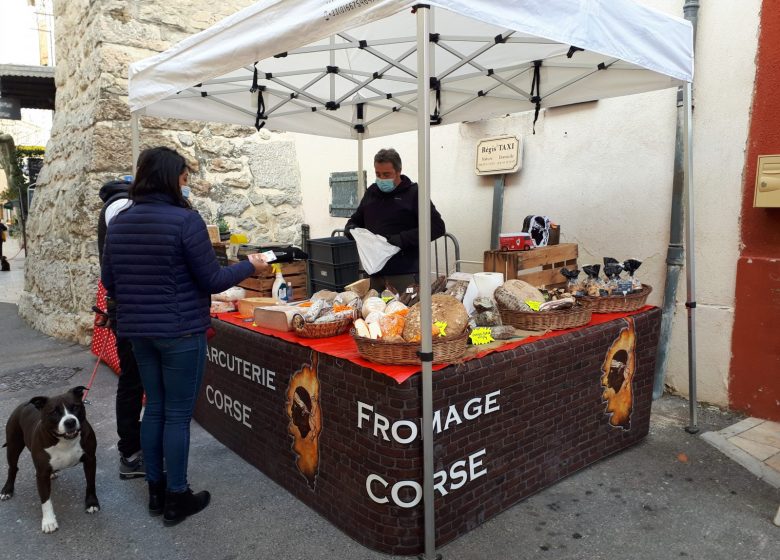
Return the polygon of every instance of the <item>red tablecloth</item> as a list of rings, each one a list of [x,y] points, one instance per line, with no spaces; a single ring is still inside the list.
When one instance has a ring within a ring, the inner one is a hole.
[[[377,364],[366,360],[360,357],[355,342],[349,334],[326,338],[314,339],[298,337],[294,332],[286,332],[253,326],[252,319],[245,320],[237,312],[217,314],[218,319],[256,332],[298,344],[335,357],[348,360],[363,367],[369,368],[389,376],[401,384],[416,373],[421,371],[421,366],[417,365],[401,366]],[[464,361],[482,357],[491,353],[506,351],[545,338],[549,338],[639,313],[652,308],[652,306],[645,306],[637,311],[625,313],[593,314],[591,322],[587,325],[572,329],[552,331],[538,336],[530,336],[519,340],[511,341],[499,347],[491,348],[474,355],[467,356]],[[447,363],[432,366],[434,371],[448,367]]]

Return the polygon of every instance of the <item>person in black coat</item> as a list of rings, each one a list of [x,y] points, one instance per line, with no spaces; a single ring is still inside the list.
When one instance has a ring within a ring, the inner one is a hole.
[[[143,388],[136,361],[133,353],[130,339],[116,336],[116,324],[107,325],[114,331],[116,347],[120,368],[115,401],[115,410],[118,439],[117,447],[119,452],[119,475],[122,480],[146,476],[140,438],[140,421],[143,402]],[[108,225],[117,214],[131,206],[129,191],[130,183],[126,179],[106,182],[99,191],[99,195],[104,204],[99,216],[98,227],[98,251],[99,261],[102,265],[104,243]]]
[[[9,271],[10,267],[5,256],[3,254],[3,245],[6,240],[8,228],[1,220],[0,223],[0,261],[2,261],[2,271]]]
[[[387,283],[402,291],[411,284],[419,283],[419,246],[418,185],[402,174],[402,164],[400,156],[393,148],[380,150],[374,157],[374,168],[376,176],[376,182],[369,186],[358,207],[345,225],[346,235],[351,238],[350,230],[356,228],[365,228],[375,234],[384,236],[388,242],[402,249],[393,256],[379,272],[371,276],[371,287],[381,291]],[[432,202],[430,211],[431,221],[431,241],[437,239],[445,234],[445,223]]]
[[[143,151],[139,157],[136,176],[130,188],[131,207],[118,214],[108,226],[103,254],[101,278],[116,314],[117,336],[130,339],[147,398],[141,429],[141,440],[149,489],[149,512],[155,515],[162,513],[164,525],[173,525],[205,508],[211,499],[208,491],[193,493],[188,484],[187,475],[191,418],[202,380],[206,356],[206,332],[210,325],[210,294],[226,290],[253,274],[263,272],[269,267],[260,254],[250,254],[247,260],[223,268],[218,264],[204,221],[182,195],[181,189],[187,185],[189,173],[185,159],[173,149],[158,147]],[[163,472],[163,457],[168,477]]]

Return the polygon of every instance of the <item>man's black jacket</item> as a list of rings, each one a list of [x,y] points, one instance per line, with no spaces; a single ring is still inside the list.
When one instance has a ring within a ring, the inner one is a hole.
[[[350,218],[345,227],[347,234],[351,239],[349,231],[357,227],[363,228],[387,238],[389,242],[401,248],[400,252],[393,256],[377,275],[419,274],[418,213],[418,185],[414,183],[406,176],[402,174],[400,183],[391,193],[384,193],[374,183],[367,190],[356,211]],[[431,241],[445,234],[445,224],[435,206],[431,202]]]
[[[129,189],[130,183],[123,180],[118,180],[105,183],[101,188],[99,192],[99,197],[104,202],[99,217],[97,232],[98,234],[98,249],[99,261],[102,266],[102,258],[107,228],[105,217],[106,209],[114,202],[120,199],[125,199],[129,198]]]

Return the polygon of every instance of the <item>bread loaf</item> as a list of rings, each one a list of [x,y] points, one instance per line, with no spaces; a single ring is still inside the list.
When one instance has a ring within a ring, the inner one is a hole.
[[[393,314],[400,311],[406,310],[408,307],[399,301],[392,301],[388,303],[384,311],[388,315]]]
[[[384,313],[386,307],[386,303],[382,299],[378,297],[371,297],[364,300],[363,305],[361,311],[363,317],[367,317],[370,313],[376,311]]]
[[[506,281],[503,285],[496,289],[493,296],[501,308],[514,311],[531,311],[531,307],[527,305],[526,301],[537,301],[541,303],[545,301],[543,294],[537,289],[526,282],[516,279],[512,279]]]
[[[432,323],[443,322],[447,324],[444,337],[454,337],[462,334],[468,323],[468,315],[462,303],[452,296],[441,294],[433,294],[432,299]],[[420,318],[420,304],[418,303],[411,307],[406,318],[403,334],[403,338],[408,341],[420,340],[421,333]]]

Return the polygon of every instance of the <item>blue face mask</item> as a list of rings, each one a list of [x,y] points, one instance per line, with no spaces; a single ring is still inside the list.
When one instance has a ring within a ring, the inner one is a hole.
[[[392,179],[377,179],[376,182],[377,186],[382,192],[387,193],[391,192],[397,187]]]
[[[191,193],[191,189],[189,185],[185,185],[181,187],[181,191],[182,195],[185,199],[189,198]]]

